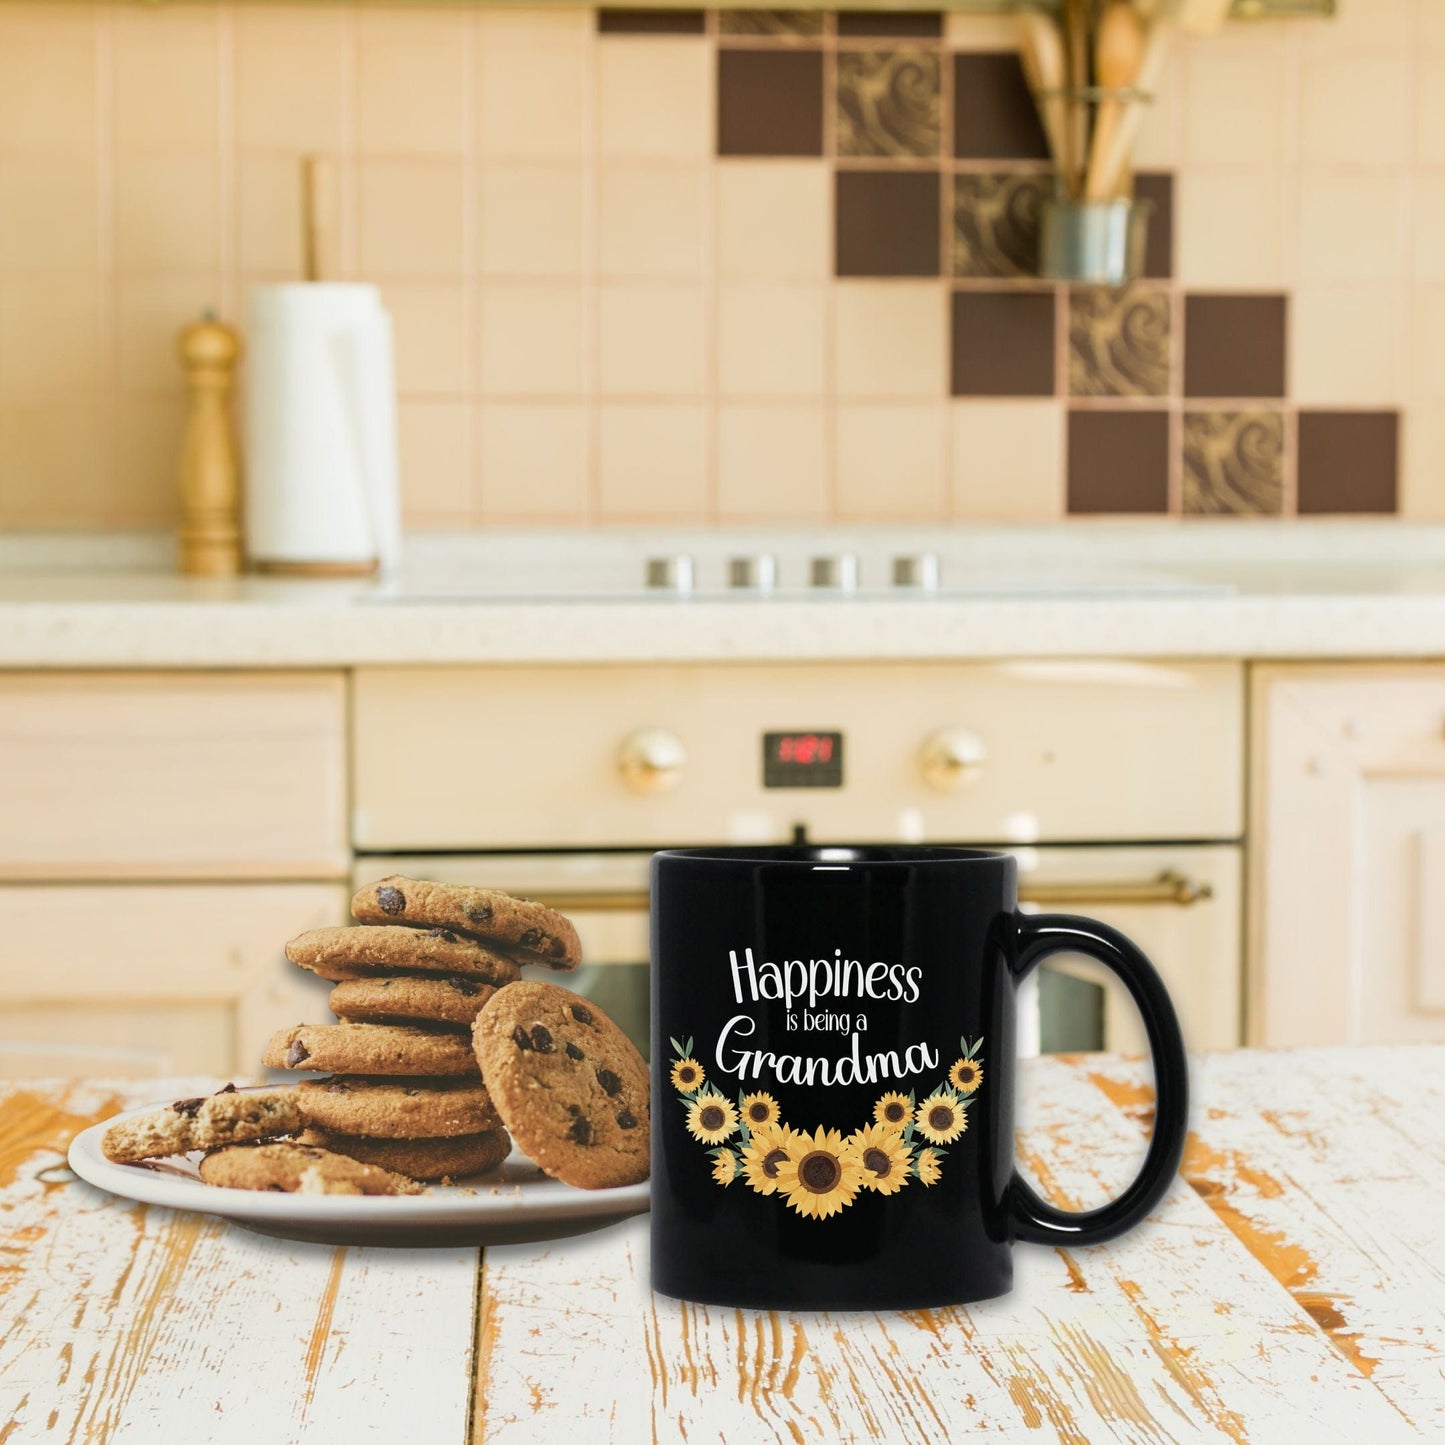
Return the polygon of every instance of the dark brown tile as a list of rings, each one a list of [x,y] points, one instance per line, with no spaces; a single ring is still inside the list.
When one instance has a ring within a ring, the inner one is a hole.
[[[723,36],[776,37],[804,37],[821,35],[824,28],[824,16],[822,11],[791,10],[759,10],[725,9],[718,13],[719,31]]]
[[[1174,237],[1173,214],[1173,176],[1169,173],[1140,173],[1134,178],[1135,199],[1151,202],[1152,208],[1148,223],[1147,239],[1143,273],[1148,279],[1169,279],[1174,275],[1173,257]]]
[[[1397,510],[1399,417],[1396,411],[1303,411],[1298,415],[1297,510],[1302,514],[1341,513],[1393,513]]]
[[[1192,515],[1278,515],[1282,509],[1284,474],[1284,418],[1281,412],[1255,411],[1187,412],[1183,419],[1183,512]]]
[[[818,50],[781,49],[773,50],[723,49],[718,53],[718,151],[720,155],[766,155],[821,156],[823,146],[823,59]]]
[[[838,276],[935,276],[941,274],[940,202],[941,190],[939,173],[925,170],[839,170],[835,178],[835,269]]]
[[[1078,288],[1071,291],[1069,301],[1069,391],[1074,396],[1163,396],[1169,392],[1171,340],[1169,293],[1156,287],[1137,286],[1120,289]]]
[[[955,157],[965,159],[1048,159],[1048,146],[1015,52],[979,52],[954,54],[953,139]]]
[[[955,176],[952,235],[952,274],[958,277],[977,278],[1036,277],[1038,273],[1041,208],[1053,185],[1049,177],[1033,173],[963,173]]]
[[[1069,414],[1067,450],[1067,501],[1070,514],[1161,513],[1168,511],[1168,487],[1169,422],[1167,412],[1137,409],[1112,411],[1072,409]]]
[[[837,154],[847,157],[897,156],[915,158],[938,157],[941,147],[941,59],[936,51],[914,48],[891,50],[841,51],[837,57],[835,129]]]
[[[1186,295],[1184,326],[1184,393],[1191,397],[1251,398],[1256,397],[1280,398],[1286,395],[1286,298],[1282,295],[1198,295]]]
[[[887,38],[902,37],[940,38],[943,33],[943,17],[941,12],[919,11],[844,11],[837,14],[837,32],[840,37]]]
[[[953,295],[951,317],[951,393],[956,396],[1043,396],[1055,393],[1055,296],[1053,291],[1004,290],[984,291],[956,290]]]
[[[702,34],[705,30],[705,14],[704,10],[602,9],[597,12],[597,27],[600,34]]]

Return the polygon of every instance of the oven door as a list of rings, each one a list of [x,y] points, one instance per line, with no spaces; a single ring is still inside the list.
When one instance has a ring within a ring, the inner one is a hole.
[[[1240,850],[1234,845],[1153,845],[1143,846],[1053,846],[1013,849],[1020,866],[1020,906],[1026,910],[1080,913],[1113,925],[1134,939],[1159,967],[1179,1010],[1186,1041],[1192,1049],[1232,1048],[1240,1042]],[[362,856],[355,861],[356,887],[391,873],[499,888],[548,903],[571,918],[581,938],[585,963],[571,975],[533,969],[594,1000],[648,1053],[649,980],[648,873],[651,852],[539,852]],[[1089,960],[1064,956],[1053,959],[1020,996],[1019,1052],[1144,1051],[1144,1042],[1133,1004],[1110,976]]]

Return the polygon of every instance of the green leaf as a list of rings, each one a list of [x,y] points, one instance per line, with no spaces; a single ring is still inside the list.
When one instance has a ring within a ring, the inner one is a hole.
[[[982,1034],[966,1052],[966,1056],[970,1058],[974,1058],[984,1042]]]
[[[744,1092],[740,1087],[738,1095],[738,1110],[739,1132],[742,1144],[745,1145],[750,1141],[751,1133],[743,1111]]]
[[[694,1040],[692,1036],[688,1036],[685,1047],[687,1055],[692,1056]]]
[[[677,1056],[685,1056],[686,1052],[681,1043],[675,1038],[669,1035],[669,1042]]]

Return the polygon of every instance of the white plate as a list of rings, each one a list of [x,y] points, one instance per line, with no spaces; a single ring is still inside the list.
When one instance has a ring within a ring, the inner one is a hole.
[[[99,1144],[112,1119],[84,1130],[71,1142],[68,1159],[72,1172],[94,1186],[140,1202],[216,1215],[269,1235],[327,1243],[425,1246],[520,1243],[585,1233],[649,1210],[648,1183],[603,1190],[581,1190],[546,1177],[517,1149],[492,1173],[450,1186],[431,1186],[426,1194],[414,1196],[324,1196],[241,1190],[204,1185],[197,1174],[198,1153],[143,1166],[112,1163],[104,1157]],[[115,1116],[122,1119],[165,1106],[166,1101]]]

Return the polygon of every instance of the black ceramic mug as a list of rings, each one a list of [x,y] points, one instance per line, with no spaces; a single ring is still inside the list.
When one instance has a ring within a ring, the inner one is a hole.
[[[862,846],[694,849],[658,853],[652,862],[652,1283],[669,1296],[730,1306],[791,1309],[920,1307],[983,1300],[1010,1289],[1014,1241],[1083,1245],[1109,1240],[1139,1222],[1166,1191],[1178,1168],[1186,1133],[1187,1064],[1176,1016],[1159,976],[1141,952],[1114,929],[1082,918],[1017,912],[1015,860],[1005,854],[953,848]],[[1116,972],[1138,1005],[1153,1055],[1157,1097],[1154,1130],[1140,1174],[1118,1199],[1098,1209],[1071,1214],[1043,1201],[1013,1166],[1015,1014],[1018,985],[1043,959],[1061,951],[1087,954]]]

